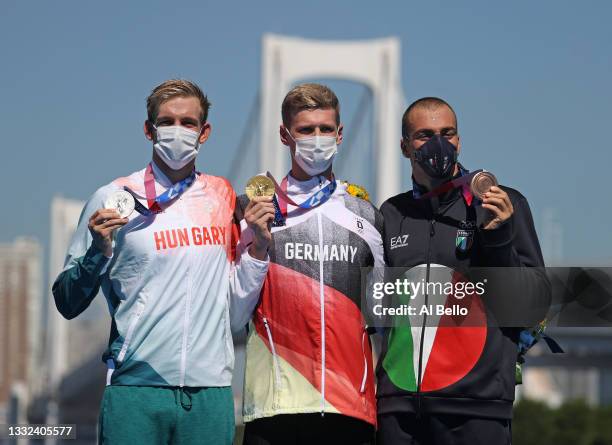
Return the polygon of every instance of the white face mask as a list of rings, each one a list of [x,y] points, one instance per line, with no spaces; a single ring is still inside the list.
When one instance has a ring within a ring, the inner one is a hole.
[[[337,152],[337,136],[316,136],[294,139],[291,135],[288,130],[286,130],[290,137],[296,144],[295,154],[294,157],[299,166],[303,169],[305,173],[311,176],[315,176],[324,172],[330,167]]]
[[[196,156],[198,152],[199,139],[200,133],[196,131],[188,129],[182,126],[165,126],[157,127],[153,126],[157,133],[157,140],[154,144],[154,150],[167,166],[174,170],[179,170],[193,160]]]

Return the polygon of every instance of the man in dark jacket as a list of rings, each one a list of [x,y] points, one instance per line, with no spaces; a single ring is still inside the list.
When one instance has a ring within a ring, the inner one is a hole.
[[[506,308],[541,307],[545,311],[550,299],[550,286],[544,273],[542,256],[527,200],[518,191],[502,186],[492,186],[480,199],[471,192],[468,181],[461,181],[470,173],[456,160],[461,148],[455,112],[445,101],[437,98],[423,98],[413,103],[403,115],[401,147],[404,155],[410,159],[413,172],[413,190],[390,198],[380,207],[384,220],[384,246],[387,266],[405,268],[415,281],[420,275],[425,284],[446,274],[453,283],[474,268],[510,268],[503,271],[515,272],[522,289],[530,291],[499,295],[491,309],[487,303],[488,294],[471,295],[469,322],[457,327],[455,318],[421,316],[417,325],[412,317],[409,326],[396,326],[386,330],[378,370],[378,444],[509,444],[511,440],[511,423],[518,335],[521,328],[490,321],[497,315],[504,315]]]

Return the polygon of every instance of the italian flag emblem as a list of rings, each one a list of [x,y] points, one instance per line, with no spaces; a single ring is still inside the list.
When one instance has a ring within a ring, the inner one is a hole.
[[[419,390],[425,392],[443,389],[461,380],[475,366],[483,351],[487,334],[487,320],[483,303],[477,292],[466,293],[455,290],[448,292],[452,285],[454,289],[462,288],[455,284],[468,282],[461,274],[445,266],[431,264],[428,278],[426,265],[421,265],[411,269],[404,274],[403,278],[414,284],[409,292],[398,297],[401,303],[415,307],[415,313],[396,318],[388,336],[387,351],[382,365],[393,384],[404,390],[413,392]]]

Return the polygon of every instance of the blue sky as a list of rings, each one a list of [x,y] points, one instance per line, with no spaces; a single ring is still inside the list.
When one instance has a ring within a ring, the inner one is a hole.
[[[146,97],[153,86],[170,77],[185,77],[200,83],[214,103],[210,115],[214,133],[198,159],[199,170],[226,176],[259,86],[261,36],[266,32],[321,39],[358,39],[397,36],[402,44],[402,82],[407,101],[433,94],[447,99],[457,110],[463,150],[461,159],[468,168],[485,168],[494,172],[503,183],[518,189],[528,197],[538,228],[545,209],[552,209],[562,227],[565,262],[603,265],[612,263],[610,184],[612,156],[609,139],[612,96],[612,28],[609,24],[612,3],[567,1],[511,2],[357,2],[353,1],[267,2],[227,2],[183,1],[178,5],[167,2],[44,2],[4,0],[0,17],[0,98],[0,127],[2,154],[0,184],[4,194],[0,241],[9,241],[20,235],[34,236],[47,244],[49,204],[53,194],[85,200],[96,188],[146,165],[152,149],[142,134]],[[333,81],[342,102],[345,125],[352,119],[363,88],[347,82]],[[343,162],[343,170],[356,172],[355,182],[369,182],[363,164],[364,154],[357,151]],[[244,178],[255,173],[250,153],[237,177]],[[370,138],[367,127],[355,138],[363,142]],[[236,181],[237,190],[245,185]]]

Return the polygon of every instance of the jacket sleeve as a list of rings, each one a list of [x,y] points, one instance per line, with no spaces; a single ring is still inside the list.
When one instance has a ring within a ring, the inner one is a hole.
[[[240,200],[236,199],[232,237],[232,246],[235,253],[230,272],[230,316],[231,328],[233,332],[238,332],[246,326],[250,319],[255,307],[259,300],[260,293],[268,270],[269,258],[263,261],[252,257],[247,251],[253,240],[253,233],[244,220]]]
[[[98,209],[103,207],[104,197],[107,193],[105,187],[97,191],[88,201],[81,213],[77,228],[70,243],[63,270],[56,279],[52,287],[55,304],[59,312],[67,319],[75,318],[87,308],[98,293],[100,288],[102,276],[105,274],[111,259],[106,256],[92,244],[92,237],[88,228],[88,222],[91,215]]]
[[[485,274],[493,278],[492,284],[497,294],[496,301],[490,302],[499,315],[500,323],[507,325],[513,321],[520,322],[522,326],[533,326],[544,318],[551,302],[551,286],[544,268],[544,263],[531,212],[526,199],[516,191],[507,190],[511,198],[514,210],[512,217],[497,229],[479,231],[483,256],[481,265],[486,268]]]
[[[369,327],[376,328],[377,331],[384,326],[384,321],[381,316],[374,315],[375,306],[383,304],[382,300],[375,298],[375,286],[379,286],[383,284],[385,279],[385,255],[383,241],[383,233],[384,227],[383,216],[380,211],[375,210],[374,226],[375,230],[373,239],[369,243],[373,257],[373,267],[368,273],[366,281],[366,288],[365,293],[366,299],[365,303],[367,312],[366,321]]]

